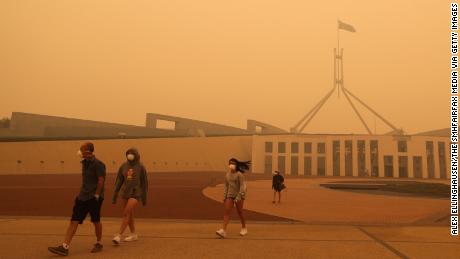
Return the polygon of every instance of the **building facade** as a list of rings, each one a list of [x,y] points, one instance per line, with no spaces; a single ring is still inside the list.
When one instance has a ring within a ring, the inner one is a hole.
[[[399,178],[444,179],[450,178],[448,167],[450,159],[449,128],[425,132],[414,135],[403,135],[397,132],[384,135],[334,134],[307,134],[289,133],[271,125],[254,120],[248,120],[246,130],[218,124],[165,115],[150,113],[146,115],[146,127],[24,113],[13,113],[9,128],[0,130],[0,174],[59,173],[74,173],[80,171],[80,163],[74,154],[83,141],[93,141],[97,146],[98,156],[109,162],[108,167],[109,172],[115,172],[124,159],[124,153],[129,146],[139,148],[147,168],[152,171],[224,171],[229,158],[234,157],[243,160],[252,160],[252,173],[270,174],[275,170],[287,175],[321,176],[326,177],[378,177]],[[166,129],[158,126],[164,121],[171,127]]]
[[[252,160],[252,173],[269,174],[276,170],[288,175],[295,175],[333,177],[374,177],[436,179],[447,179],[451,177],[448,171],[449,159],[449,138],[436,136],[344,135],[286,135],[263,135],[241,136],[130,139],[92,140],[95,144],[97,156],[106,162],[108,172],[116,172],[124,159],[124,152],[130,147],[137,147],[142,155],[142,160],[149,171],[159,172],[216,171],[226,171],[228,158],[235,157],[242,160]],[[52,141],[0,142],[0,174],[37,174],[60,173],[78,173],[81,166],[75,152],[85,140],[73,141]]]
[[[451,177],[448,171],[450,153],[448,137],[430,136],[402,136],[380,135],[274,135],[270,136],[253,136],[252,151],[253,171],[257,173],[270,173],[276,170],[288,175],[325,176],[362,176],[398,178],[405,178],[446,179]]]

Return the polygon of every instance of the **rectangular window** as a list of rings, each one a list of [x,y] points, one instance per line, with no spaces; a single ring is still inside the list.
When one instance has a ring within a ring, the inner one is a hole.
[[[291,153],[295,154],[299,153],[299,143],[295,142],[292,142],[291,145]]]
[[[399,178],[408,178],[408,157],[406,156],[399,156],[398,160],[399,170]]]
[[[427,166],[428,178],[435,178],[434,167],[434,150],[433,141],[427,141],[426,144],[426,150],[427,162]]]
[[[393,156],[384,156],[384,176],[387,177],[393,177]]]
[[[346,140],[345,143],[345,176],[353,176],[353,169],[352,152],[352,141],[350,140]]]
[[[422,166],[422,157],[420,156],[414,156],[413,158],[413,162],[414,178],[419,178],[419,179],[423,177]]]
[[[304,144],[304,153],[308,154],[312,152],[312,144],[311,142],[307,142],[305,143]]]
[[[273,172],[272,163],[272,156],[270,155],[266,155],[265,157],[265,161],[264,172],[268,174],[271,174]]]
[[[340,176],[340,141],[333,141],[333,175],[336,176]]]
[[[304,175],[311,176],[312,174],[312,158],[309,156],[305,156],[304,159]]]
[[[272,153],[273,151],[273,143],[271,142],[265,142],[265,153]]]
[[[320,154],[325,154],[326,152],[326,147],[325,143],[317,143],[317,153]]]
[[[298,175],[298,156],[292,156],[291,159],[291,175]]]
[[[320,176],[325,176],[326,174],[326,159],[323,155],[322,157],[317,157],[317,175]]]
[[[361,176],[368,176],[368,172],[366,168],[365,161],[365,141],[363,140],[358,140],[357,144],[358,152],[358,175]]]
[[[445,143],[443,142],[438,142],[438,155],[439,159],[440,177],[441,179],[445,179],[447,178],[446,163],[446,158],[445,153],[446,155],[445,148]]]
[[[286,153],[286,143],[284,142],[279,142],[278,145],[278,153]]]
[[[376,140],[371,140],[370,143],[370,147],[371,171],[371,176],[376,177],[380,176],[379,175],[379,158],[378,145],[378,141]]]
[[[286,169],[285,165],[286,157],[284,156],[278,156],[278,171],[283,174],[285,174],[285,167]]]
[[[401,141],[398,141],[398,152],[407,152],[407,141],[403,140],[399,140]]]
[[[175,121],[161,120],[156,120],[156,127],[157,129],[170,130],[175,130],[176,126],[176,122]]]

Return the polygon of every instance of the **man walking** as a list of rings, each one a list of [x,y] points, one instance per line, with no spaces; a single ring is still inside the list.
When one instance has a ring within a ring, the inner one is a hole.
[[[96,158],[94,154],[94,145],[88,141],[80,147],[78,154],[82,160],[82,183],[79,196],[75,199],[71,221],[67,229],[65,238],[62,245],[55,247],[48,247],[49,252],[67,257],[71,241],[76,232],[79,224],[82,224],[88,213],[90,214],[92,223],[94,224],[97,241],[90,253],[94,253],[102,251],[103,246],[101,242],[102,234],[102,225],[100,221],[100,214],[104,196],[104,186],[106,174],[105,164]]]

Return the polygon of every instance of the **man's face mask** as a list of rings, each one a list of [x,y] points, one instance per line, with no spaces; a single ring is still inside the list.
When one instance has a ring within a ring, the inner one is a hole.
[[[129,154],[128,153],[127,158],[129,161],[133,161],[135,159],[135,155],[133,154]]]

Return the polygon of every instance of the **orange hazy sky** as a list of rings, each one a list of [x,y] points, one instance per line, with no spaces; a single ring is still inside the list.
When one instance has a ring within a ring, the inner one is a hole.
[[[148,1],[90,0],[46,1],[2,0],[0,6],[0,117],[9,117],[13,111],[25,112],[140,125],[144,125],[147,111],[220,123],[245,128],[246,119],[256,119],[288,130],[331,89],[333,80],[333,49],[337,44],[337,18],[353,25],[358,33],[340,32],[341,45],[344,49],[344,74],[345,86],[394,124],[410,133],[449,127],[450,67],[450,1],[366,1],[362,0],[336,1],[276,1],[272,0],[218,1],[214,0],[182,1],[164,0]],[[334,95],[307,127],[306,132],[365,133],[364,129],[343,96]],[[357,104],[372,129],[380,134],[391,130]]]

